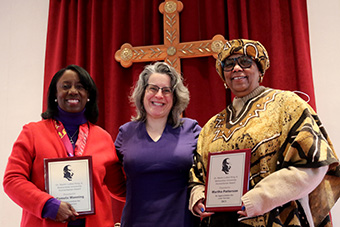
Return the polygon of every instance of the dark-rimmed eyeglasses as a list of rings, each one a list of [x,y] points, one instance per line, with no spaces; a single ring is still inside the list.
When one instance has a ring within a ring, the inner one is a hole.
[[[247,56],[240,56],[236,58],[228,58],[222,63],[222,67],[224,72],[228,72],[233,70],[236,64],[237,63],[242,69],[249,68],[251,67],[253,62],[252,58],[251,58]]]
[[[152,84],[147,84],[146,87],[146,91],[150,92],[150,93],[154,94],[158,93],[158,92],[161,88],[162,93],[164,96],[171,95],[173,91],[172,91],[171,87],[160,87],[156,85]]]

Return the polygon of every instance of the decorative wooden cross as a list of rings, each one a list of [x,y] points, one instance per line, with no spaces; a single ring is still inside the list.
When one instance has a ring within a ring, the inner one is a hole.
[[[181,12],[183,8],[183,2],[176,0],[165,0],[165,2],[161,3],[158,10],[163,14],[164,32],[164,45],[156,45],[133,47],[128,43],[123,44],[119,50],[115,54],[115,58],[124,68],[130,67],[135,62],[165,61],[176,69],[180,74],[181,70],[180,63],[180,58],[187,58],[211,56],[212,55],[216,60],[218,51],[221,49],[226,41],[222,35],[215,35],[212,40],[197,41],[180,43],[179,38],[180,38],[179,23],[179,12]]]

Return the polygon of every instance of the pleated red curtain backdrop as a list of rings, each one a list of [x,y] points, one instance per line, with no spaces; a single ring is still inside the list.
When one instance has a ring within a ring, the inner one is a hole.
[[[232,39],[242,37],[247,37],[251,39],[258,40],[266,47],[271,61],[271,65],[264,78],[264,85],[271,87],[276,88],[294,91],[301,91],[310,96],[310,105],[315,108],[315,103],[313,82],[311,65],[307,10],[306,1],[274,0],[257,1],[241,0],[228,0],[228,5],[227,9],[229,29],[229,38]],[[302,98],[307,99],[305,95],[301,95]]]
[[[44,103],[46,102],[46,92],[51,79],[58,70],[70,64],[77,64],[85,68],[95,80],[99,91],[99,104],[100,114],[98,124],[107,130],[115,140],[119,126],[128,121],[134,112],[128,100],[132,86],[147,63],[134,64],[129,68],[123,68],[114,58],[115,53],[123,43],[129,43],[134,46],[154,45],[163,43],[163,15],[159,12],[158,8],[162,0],[84,0],[50,0],[45,66]],[[315,107],[310,54],[306,1],[276,0],[213,0],[184,0],[184,10],[180,13],[180,42],[212,39],[215,34],[222,34],[227,39],[244,38],[258,40],[266,47],[270,57],[271,65],[264,78],[264,86],[295,91],[301,91],[309,95],[311,99],[310,104]],[[215,69],[215,60],[211,57],[198,58],[181,60],[182,73],[191,95],[191,101],[185,113],[186,116],[197,119],[201,126],[212,116],[223,109],[230,100],[226,100],[224,87]],[[117,209],[115,221],[119,221],[122,204],[115,203]]]

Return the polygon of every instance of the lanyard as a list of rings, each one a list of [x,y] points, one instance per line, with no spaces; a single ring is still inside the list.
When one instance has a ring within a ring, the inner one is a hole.
[[[54,122],[57,132],[61,139],[64,145],[66,150],[69,157],[77,156],[81,156],[83,155],[88,136],[89,132],[89,124],[85,123],[79,126],[79,131],[78,138],[75,145],[75,149],[73,151],[73,147],[67,135],[67,133],[62,123],[58,121],[54,120]]]

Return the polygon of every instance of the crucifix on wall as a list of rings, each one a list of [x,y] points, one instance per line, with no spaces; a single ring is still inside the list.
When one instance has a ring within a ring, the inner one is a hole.
[[[217,59],[217,53],[223,46],[226,41],[222,35],[216,35],[210,40],[186,42],[181,43],[179,40],[180,36],[179,25],[179,12],[181,12],[183,8],[183,2],[176,0],[165,0],[165,2],[161,3],[158,10],[163,14],[164,34],[164,45],[155,45],[135,47],[128,43],[123,44],[119,50],[115,54],[115,58],[124,68],[130,67],[135,62],[141,62],[164,61],[175,68],[180,73],[181,71],[180,58],[189,58],[211,56]]]

